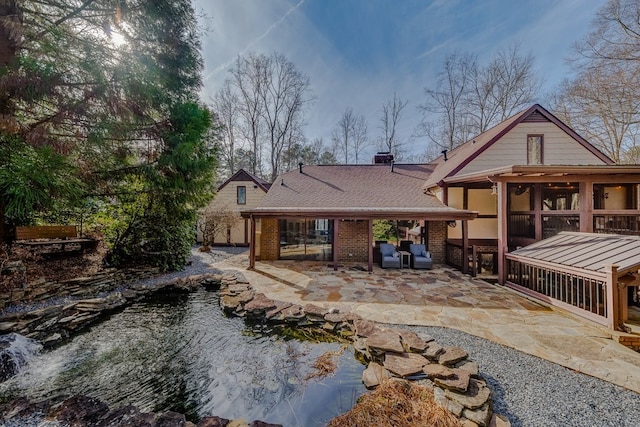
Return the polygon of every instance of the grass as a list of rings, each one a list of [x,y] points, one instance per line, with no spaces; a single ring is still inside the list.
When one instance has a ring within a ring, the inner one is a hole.
[[[424,386],[404,381],[391,379],[384,382],[372,392],[361,396],[355,406],[348,412],[330,421],[327,427],[367,427],[371,426],[384,427],[412,427],[416,426],[435,427],[457,427],[461,426],[460,420],[452,414],[438,405],[434,400],[432,391]]]

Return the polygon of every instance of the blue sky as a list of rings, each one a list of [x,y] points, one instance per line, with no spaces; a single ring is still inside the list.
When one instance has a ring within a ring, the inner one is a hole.
[[[595,14],[604,4],[605,0],[545,0],[527,1],[505,0],[251,0],[195,0],[196,9],[205,16],[202,20],[209,30],[203,39],[203,54],[205,62],[203,100],[207,101],[221,87],[236,56],[251,52],[270,54],[275,51],[282,53],[302,72],[309,76],[315,101],[307,111],[306,135],[310,140],[320,136],[328,144],[333,129],[345,108],[351,107],[356,114],[366,116],[371,141],[377,139],[381,106],[396,93],[408,103],[402,119],[400,133],[410,152],[418,154],[424,151],[426,142],[410,136],[420,117],[417,106],[424,101],[424,87],[433,85],[445,57],[455,52],[469,52],[477,55],[479,62],[484,63],[498,51],[519,42],[523,53],[532,52],[536,70],[544,82],[538,101],[545,106],[545,98],[563,79],[572,77],[572,67],[565,62],[573,44],[588,33]],[[369,154],[376,152],[373,145]]]

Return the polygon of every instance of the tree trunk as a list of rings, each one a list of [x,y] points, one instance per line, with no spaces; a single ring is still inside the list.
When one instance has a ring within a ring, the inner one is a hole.
[[[18,5],[17,0],[0,0],[0,69],[7,67],[14,61],[21,36],[22,31],[22,15]],[[14,117],[14,110],[10,93],[5,90],[0,90],[0,132],[4,132],[11,133]],[[0,242],[8,241],[9,237],[6,231],[4,204],[2,199],[4,195],[0,194]]]

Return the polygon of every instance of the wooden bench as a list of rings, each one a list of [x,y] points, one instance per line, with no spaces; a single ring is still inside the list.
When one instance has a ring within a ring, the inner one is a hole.
[[[77,228],[74,224],[70,226],[20,226],[16,227],[15,237],[16,237],[14,244],[26,247],[33,251],[40,248],[50,248],[49,252],[65,252],[68,245],[78,247],[80,251],[87,249],[94,249],[96,245],[97,241],[90,238],[78,238]]]

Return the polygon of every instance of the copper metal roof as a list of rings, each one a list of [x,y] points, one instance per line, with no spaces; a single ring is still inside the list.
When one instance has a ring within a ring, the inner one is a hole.
[[[564,266],[568,266],[592,271],[605,272],[608,266],[616,265],[621,273],[636,271],[640,268],[640,236],[570,232],[562,232],[554,236],[509,253],[508,257],[526,258],[532,260],[537,260]]]

